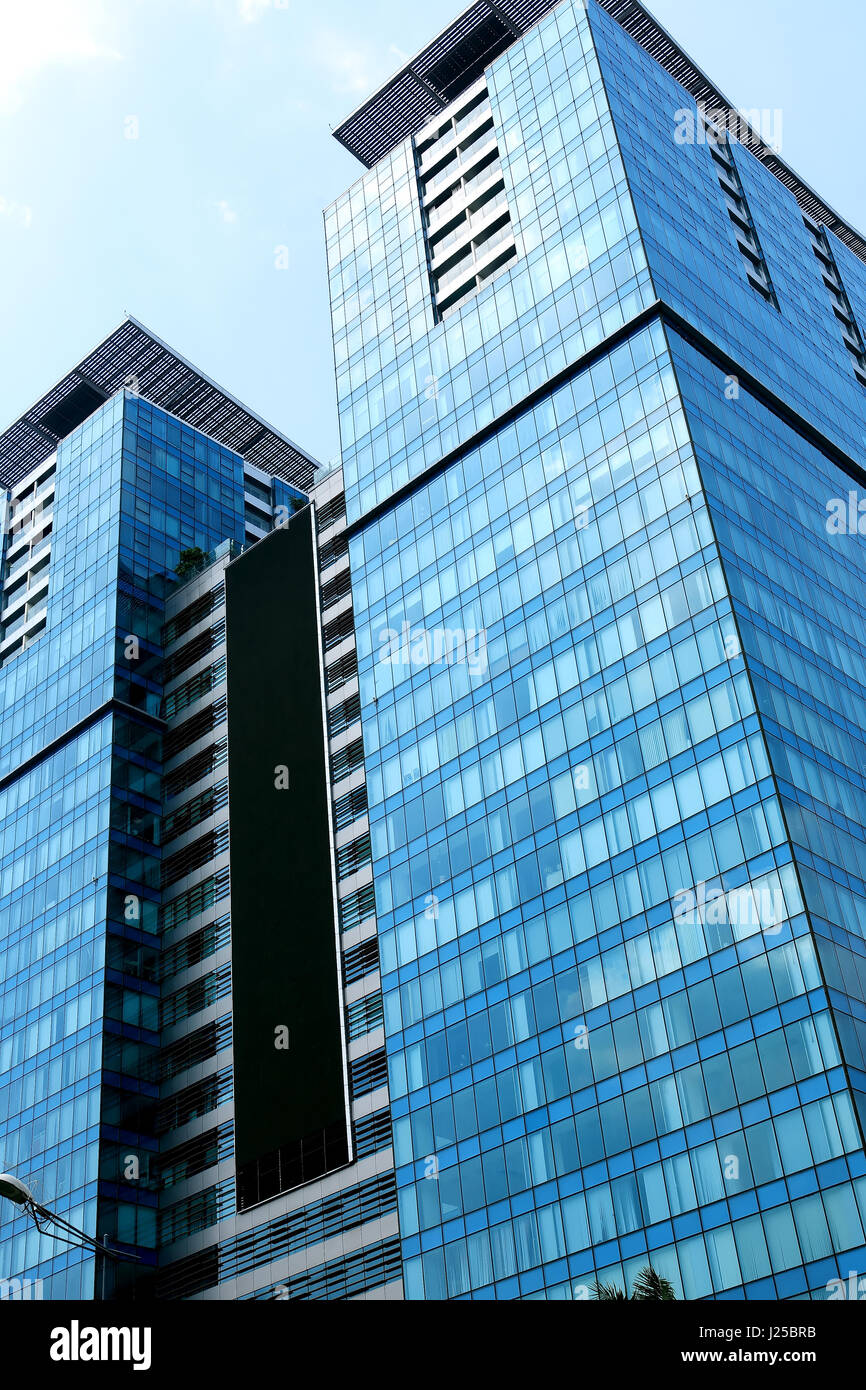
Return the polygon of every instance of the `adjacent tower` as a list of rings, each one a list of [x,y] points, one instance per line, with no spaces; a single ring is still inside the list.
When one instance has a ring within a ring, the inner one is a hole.
[[[0,669],[0,763],[2,1002],[2,1168],[19,1173],[42,1203],[140,1263],[99,1268],[92,1254],[55,1244],[4,1203],[0,1269],[5,1296],[105,1297],[118,1290],[159,1291],[158,1250],[242,1207],[277,1144],[303,1148],[302,1177],[346,1164],[349,1150],[334,918],[310,490],[316,465],[308,455],[193,368],[134,320],[129,319],[0,437],[0,474],[4,487]],[[278,778],[248,746],[234,792],[238,918],[232,937],[228,832],[226,566],[234,557],[257,581],[243,592],[229,635],[237,647],[250,632],[260,640],[234,660],[236,717],[261,730],[275,710],[261,664],[272,651],[299,664],[300,674],[283,688],[281,747],[294,775],[293,793],[274,806]],[[294,1070],[317,1063],[323,1084],[305,1104],[290,1083],[274,1103],[273,1028],[292,1028]],[[274,830],[291,834],[295,847],[244,844],[242,828],[267,806]],[[264,915],[261,886],[267,865],[293,888]],[[265,536],[279,559],[279,580],[261,570],[255,547]],[[260,625],[277,603],[288,630],[270,642]],[[273,1021],[260,1008],[262,979],[271,984]],[[232,957],[242,958],[242,984],[233,999]],[[242,1149],[236,1164],[233,1117],[237,1096]],[[291,818],[304,802],[304,836]],[[252,970],[257,951],[271,962]],[[232,1053],[232,1002],[238,1055]]]
[[[408,1298],[585,1298],[595,1278],[627,1284],[649,1262],[686,1298],[814,1298],[864,1257],[863,1043],[866,886],[860,872],[866,808],[863,777],[866,399],[866,244],[804,184],[635,0],[478,0],[335,131],[368,170],[326,213],[343,468],[372,856],[405,1290]]]

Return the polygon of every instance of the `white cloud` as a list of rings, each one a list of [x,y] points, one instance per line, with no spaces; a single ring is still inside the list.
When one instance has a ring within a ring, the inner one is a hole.
[[[31,207],[0,196],[0,218],[16,223],[26,229],[31,226],[33,216]]]
[[[214,203],[220,214],[221,220],[227,224],[235,224],[238,220],[238,214],[230,205],[227,200],[220,200]]]
[[[237,8],[239,16],[242,21],[249,23],[253,22],[260,17],[265,10],[269,8],[269,0],[237,0]]]
[[[289,0],[236,0],[238,14],[241,20],[246,23],[252,23],[261,17],[264,12],[270,9],[289,9]]]
[[[250,23],[261,17],[262,13],[269,7],[269,0],[237,0],[237,7],[239,16],[243,22]]]
[[[118,60],[121,56],[106,39],[107,9],[102,0],[4,0],[0,5],[0,111],[14,111],[22,104],[29,84],[45,70],[55,66],[79,64],[100,60]]]

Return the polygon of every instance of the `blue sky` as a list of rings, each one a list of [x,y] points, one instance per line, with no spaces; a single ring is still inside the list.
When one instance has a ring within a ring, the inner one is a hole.
[[[0,0],[0,429],[10,422],[130,312],[206,372],[317,456],[326,460],[338,451],[321,210],[363,172],[329,130],[465,6],[458,0],[365,0],[82,0]],[[866,166],[862,151],[862,56],[866,48],[866,6],[857,0],[742,0],[648,0],[655,14],[740,109],[769,108],[783,111],[783,157],[847,219],[866,230]],[[285,247],[288,269],[276,269],[276,249]]]

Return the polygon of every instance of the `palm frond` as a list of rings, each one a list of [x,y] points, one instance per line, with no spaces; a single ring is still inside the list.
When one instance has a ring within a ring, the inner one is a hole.
[[[600,1301],[627,1301],[627,1297],[621,1288],[613,1284],[606,1284],[596,1279],[592,1287],[592,1293],[593,1299]]]
[[[633,1281],[632,1298],[637,1301],[676,1301],[677,1297],[673,1286],[668,1279],[648,1265],[640,1270]]]

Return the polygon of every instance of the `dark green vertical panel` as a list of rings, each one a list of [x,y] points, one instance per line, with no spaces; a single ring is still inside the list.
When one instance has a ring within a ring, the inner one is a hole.
[[[236,1150],[238,1168],[346,1120],[345,1093],[322,696],[314,533],[311,508],[307,508],[232,564],[226,574],[229,770]],[[289,1031],[288,1051],[275,1048],[275,1030],[284,1025]],[[281,766],[288,768],[288,790],[276,787]]]

